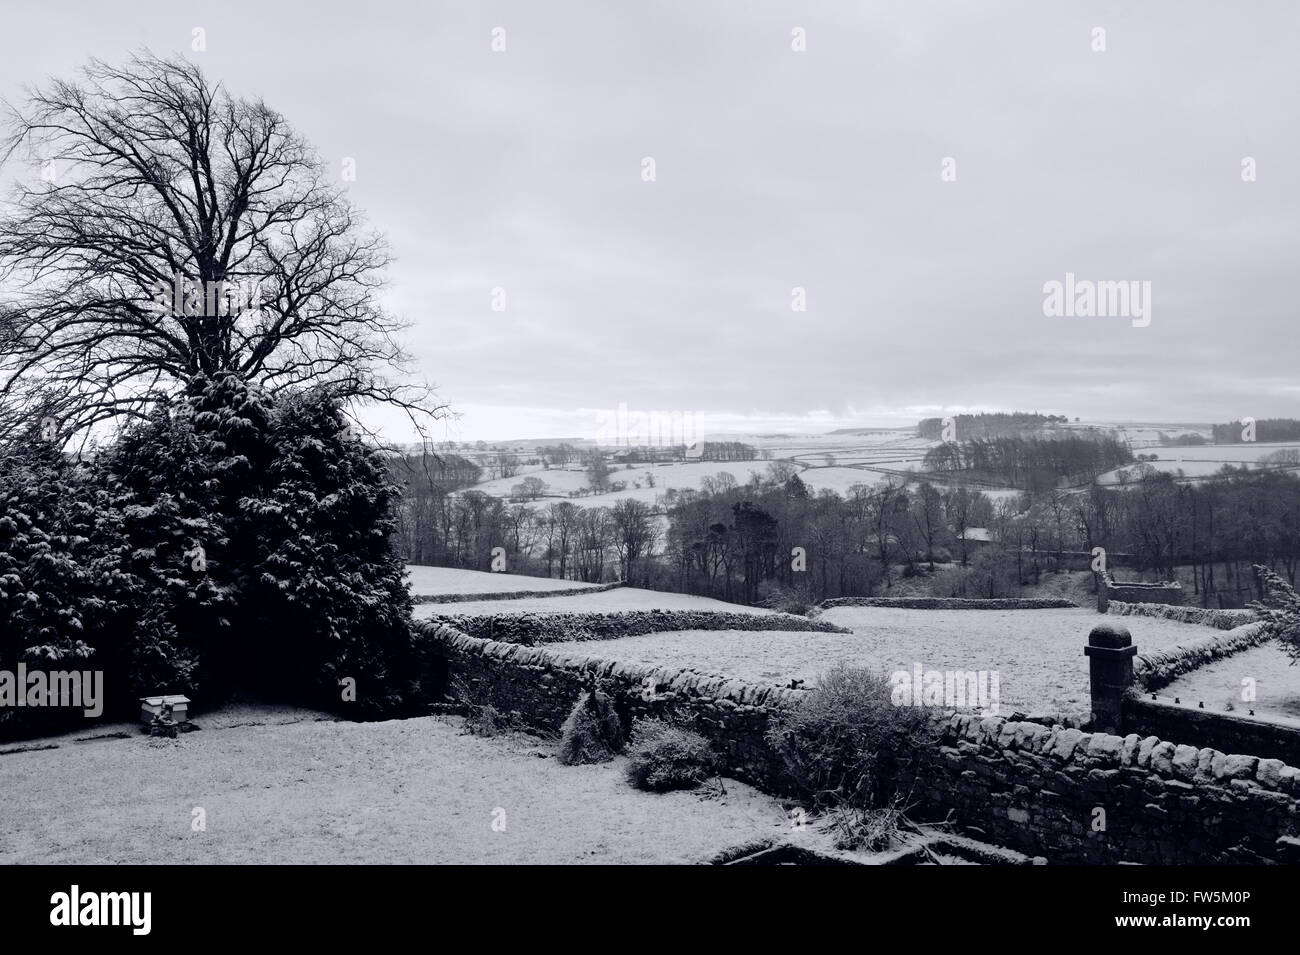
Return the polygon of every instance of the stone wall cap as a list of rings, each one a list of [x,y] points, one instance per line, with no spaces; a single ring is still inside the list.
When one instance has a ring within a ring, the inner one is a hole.
[[[1123,625],[1107,621],[1096,625],[1089,634],[1088,643],[1090,648],[1102,648],[1117,649],[1132,647],[1132,639],[1129,630]]]

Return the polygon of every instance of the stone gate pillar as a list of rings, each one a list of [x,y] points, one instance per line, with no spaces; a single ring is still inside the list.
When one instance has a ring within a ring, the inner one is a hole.
[[[1133,658],[1137,650],[1126,627],[1115,623],[1106,622],[1093,627],[1084,651],[1090,662],[1091,719],[1093,730],[1123,736],[1122,699],[1133,683]]]

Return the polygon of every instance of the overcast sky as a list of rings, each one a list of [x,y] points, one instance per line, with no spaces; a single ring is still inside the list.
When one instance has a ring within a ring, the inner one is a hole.
[[[15,101],[23,84],[69,74],[93,55],[118,63],[137,48],[188,55],[237,95],[259,96],[286,116],[334,168],[356,158],[352,197],[396,253],[387,303],[411,322],[409,349],[461,418],[438,438],[595,436],[600,408],[698,412],[711,427],[785,430],[910,423],[921,416],[964,410],[1036,410],[1104,420],[1197,421],[1300,415],[1297,333],[1300,167],[1300,4],[1188,3],[663,2],[259,2],[89,2],[6,5],[0,42],[0,95]],[[1146,328],[1123,317],[1045,317],[1043,283],[1078,279],[1150,281],[1152,301]],[[793,288],[806,288],[807,312],[791,311]],[[1254,157],[1258,181],[1242,181],[1242,158]],[[492,289],[506,289],[506,311],[492,311]],[[206,52],[191,51],[193,28],[205,30]],[[505,52],[492,52],[494,27],[505,29]],[[806,52],[792,50],[793,29],[806,31]],[[955,160],[956,181],[940,178],[946,156]],[[656,181],[643,181],[643,158],[654,158]],[[1105,52],[1094,52],[1094,27],[1105,28]]]

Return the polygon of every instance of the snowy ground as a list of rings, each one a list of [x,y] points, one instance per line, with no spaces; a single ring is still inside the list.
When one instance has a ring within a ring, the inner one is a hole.
[[[640,610],[700,610],[758,614],[766,614],[772,611],[697,596],[632,588],[618,588],[604,592],[581,594],[571,596],[482,601],[469,601],[441,604],[419,604],[414,609],[417,618],[440,614],[485,615],[499,613],[580,613]]]
[[[1158,454],[1158,460],[1149,463],[1158,471],[1169,472],[1181,470],[1189,477],[1204,477],[1217,474],[1225,465],[1259,467],[1262,459],[1273,453],[1286,449],[1300,449],[1300,445],[1293,442],[1267,443],[1256,442],[1188,447],[1161,447],[1139,448],[1138,453]],[[1120,470],[1126,470],[1132,474],[1137,464],[1132,464],[1105,473],[1098,478],[1098,483],[1109,485],[1116,484]]]
[[[812,683],[838,660],[887,672],[920,665],[927,670],[998,671],[1001,711],[1005,715],[1016,709],[1031,713],[1054,712],[1082,716],[1089,707],[1088,670],[1083,651],[1087,635],[1100,617],[1088,609],[994,611],[949,611],[884,608],[839,608],[823,613],[821,619],[854,629],[853,634],[722,631],[685,631],[628,637],[609,641],[550,644],[548,649],[581,653],[650,666],[688,668],[750,682],[786,684],[793,678]],[[1206,628],[1149,618],[1125,618],[1139,648],[1163,646],[1206,635]]]
[[[1260,715],[1300,720],[1300,665],[1291,665],[1291,659],[1276,643],[1268,643],[1241,652],[1190,672],[1159,691],[1160,697],[1178,697],[1185,703],[1204,702],[1207,709],[1222,712],[1230,702],[1237,713],[1245,714],[1252,708]],[[1242,700],[1244,678],[1254,678],[1255,702]]]
[[[706,798],[692,791],[657,796],[632,789],[623,779],[623,760],[599,766],[565,767],[552,758],[553,745],[520,735],[485,739],[461,734],[459,719],[435,717],[377,723],[327,722],[309,711],[242,712],[195,718],[204,729],[173,740],[152,740],[133,731],[128,738],[79,743],[60,737],[58,749],[0,755],[5,810],[0,816],[0,864],[30,863],[125,864],[333,863],[456,864],[685,863],[705,860],[722,850],[785,831],[786,815],[775,801],[742,784],[727,779],[725,796]],[[206,810],[206,831],[192,831],[195,807]],[[498,810],[504,810],[505,832],[491,828]]]
[[[503,593],[514,591],[532,592],[572,590],[592,586],[586,583],[564,580],[451,568],[406,565],[411,592],[416,596],[447,594]]]
[[[813,493],[823,490],[829,490],[846,497],[850,489],[856,485],[871,486],[884,480],[884,474],[859,468],[843,466],[814,466],[801,471],[798,476]]]
[[[730,474],[739,485],[748,482],[753,474],[765,475],[770,461],[756,460],[743,462],[671,462],[655,464],[634,464],[631,468],[615,465],[608,476],[611,481],[626,482],[626,491],[569,499],[568,493],[587,487],[589,482],[584,469],[529,470],[528,475],[538,478],[546,484],[548,496],[537,502],[546,505],[562,498],[580,506],[609,506],[622,499],[632,497],[651,503],[669,488],[698,490],[704,477],[713,477],[722,472]],[[513,477],[488,480],[475,485],[474,489],[494,496],[508,497],[525,476],[521,474]],[[655,486],[650,488],[647,475],[653,478]],[[643,486],[639,489],[634,487],[638,481]]]

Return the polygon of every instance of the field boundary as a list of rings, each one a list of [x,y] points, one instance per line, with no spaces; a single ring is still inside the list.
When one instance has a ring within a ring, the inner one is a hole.
[[[1106,613],[1118,616],[1141,616],[1207,626],[1222,630],[1231,630],[1256,621],[1259,617],[1254,611],[1238,609],[1216,609],[1167,604],[1135,603],[1119,601],[1110,601]]]
[[[1137,654],[1133,666],[1134,685],[1148,692],[1164,687],[1186,673],[1242,651],[1266,643],[1271,637],[1261,623],[1248,623],[1222,633],[1212,634],[1186,642]]]
[[[1154,691],[1189,671],[1273,639],[1263,621],[1139,655],[1127,627],[1106,621],[1092,629],[1085,652],[1090,658],[1092,729],[1179,741],[1180,749],[1199,747],[1244,748],[1266,763],[1300,764],[1300,723],[1292,719],[1258,716],[1230,711],[1220,712],[1155,698]]]
[[[889,607],[906,609],[967,610],[1023,610],[1046,609],[1074,609],[1080,605],[1066,598],[956,598],[934,597],[847,597],[826,599],[817,605],[819,610],[833,609],[837,607]]]
[[[484,601],[567,597],[606,592],[626,586],[622,580],[610,583],[562,589],[556,589],[537,591],[513,591],[478,593],[428,594],[412,595],[413,604],[433,604]]]
[[[765,740],[769,717],[779,708],[796,704],[809,690],[748,683],[682,669],[647,667],[581,654],[472,637],[441,621],[418,621],[416,631],[434,655],[444,658],[446,670],[439,683],[443,692],[455,693],[459,686],[478,704],[487,703],[532,729],[556,733],[582,694],[594,684],[613,697],[616,710],[628,725],[636,718],[688,719],[722,757],[726,773],[769,792],[782,792],[780,762]]]
[[[661,632],[689,630],[728,630],[835,633],[848,634],[853,630],[825,622],[785,613],[745,613],[705,610],[634,610],[620,612],[528,613],[512,614],[508,612],[480,615],[437,614],[427,619],[444,624],[472,637],[511,644],[531,645],[576,641],[601,641]]]
[[[1132,733],[1127,736],[939,711],[941,738],[918,770],[913,790],[919,813],[980,830],[984,839],[1055,862],[1256,863],[1300,861],[1300,770],[1281,761],[1177,744]],[[813,691],[752,684],[683,670],[655,668],[471,637],[443,623],[420,622],[418,632],[445,664],[443,688],[456,686],[531,727],[554,733],[584,692],[595,685],[612,696],[621,720],[649,717],[690,719],[721,756],[727,774],[779,795],[786,793],[780,760],[765,738],[770,719],[784,708],[797,705]],[[1110,807],[1109,825],[1095,826],[1097,806]]]
[[[918,779],[920,797],[936,816],[951,810],[962,823],[979,827],[987,840],[1062,863],[1253,864],[1300,861],[1300,770],[1281,761],[1179,744],[1132,732],[1124,736],[960,714],[951,716],[937,747],[936,758]]]

